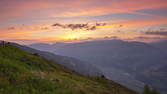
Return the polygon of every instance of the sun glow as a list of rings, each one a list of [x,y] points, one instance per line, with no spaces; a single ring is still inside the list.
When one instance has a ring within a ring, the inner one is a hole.
[[[87,37],[89,32],[79,31],[74,31],[76,32],[70,33],[70,32],[66,34],[63,38],[65,40],[70,40],[81,39]]]

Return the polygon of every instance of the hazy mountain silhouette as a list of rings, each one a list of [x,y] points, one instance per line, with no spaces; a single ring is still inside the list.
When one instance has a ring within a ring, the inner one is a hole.
[[[151,44],[144,43],[140,42],[131,42],[119,40],[95,40],[97,41],[92,41],[77,43],[61,43],[64,45],[56,45],[56,43],[52,45],[48,45],[48,48],[52,46],[52,51],[51,49],[47,50],[55,53],[61,55],[74,57],[78,59],[83,60],[92,64],[99,68],[109,78],[129,86],[130,87],[137,89],[139,88],[145,83],[157,88],[162,91],[166,91],[167,89],[167,81],[166,72],[165,68],[167,64],[167,56],[165,52],[159,48]],[[44,48],[39,48],[33,44],[29,46],[37,49],[44,50]],[[128,81],[128,79],[132,79],[132,81]]]
[[[59,61],[56,63],[58,63],[74,70],[84,75],[89,76],[98,76],[102,74],[102,72],[94,66],[85,62],[71,57],[58,55],[48,52],[42,51],[27,47],[27,46],[20,45],[15,43],[10,43],[30,53],[34,54],[34,53],[44,57],[50,60],[55,61]]]
[[[20,46],[20,45],[3,42],[1,43],[0,44],[0,94],[53,94],[138,94],[138,93],[121,85],[110,80],[107,80],[104,76],[100,76],[90,77],[82,75],[66,67],[59,64],[58,63],[59,61],[54,60],[56,61],[49,60],[43,57],[36,53],[30,53],[24,50],[22,50],[26,48],[24,46]]]
[[[167,55],[167,40],[161,40],[163,41],[155,42],[150,43],[150,45],[154,46],[160,49],[166,53]]]

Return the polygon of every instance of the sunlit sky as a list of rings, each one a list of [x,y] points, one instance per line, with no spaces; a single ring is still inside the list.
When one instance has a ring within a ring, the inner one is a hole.
[[[40,42],[45,42],[49,43],[56,42],[72,42],[89,40],[104,39],[118,39],[129,40],[142,41],[147,42],[160,40],[167,39],[167,0],[0,0],[0,40],[10,41],[24,44],[28,44]]]

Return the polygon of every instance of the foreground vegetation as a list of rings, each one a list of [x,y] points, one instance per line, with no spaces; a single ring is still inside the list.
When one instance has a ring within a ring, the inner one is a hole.
[[[143,94],[159,94],[161,93],[154,88],[151,88],[147,85],[145,85],[143,89]]]
[[[86,77],[79,74],[65,67],[48,60],[41,57],[36,54],[31,54],[24,51],[12,45],[7,43],[3,44],[1,42],[0,47],[0,94],[137,94],[137,93],[133,91],[114,82],[106,80],[104,77]]]

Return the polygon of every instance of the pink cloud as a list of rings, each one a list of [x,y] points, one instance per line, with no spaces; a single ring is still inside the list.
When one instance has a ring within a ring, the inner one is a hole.
[[[13,0],[9,2],[8,0],[5,0],[1,2],[0,5],[1,6],[0,11],[2,11],[0,14],[0,19],[8,19],[17,17],[28,16],[34,16],[33,13],[39,11],[39,12],[43,12],[43,14],[46,14],[42,16],[49,16],[47,17],[54,16],[52,17],[71,16],[80,16],[84,15],[88,16],[93,15],[101,15],[111,13],[124,12],[128,12],[141,9],[157,8],[162,7],[166,7],[167,5],[167,1],[165,0],[142,0],[135,2],[137,1],[127,0],[104,0],[102,3],[101,0],[54,0],[56,1],[48,0],[29,0],[25,1],[21,0]]]

